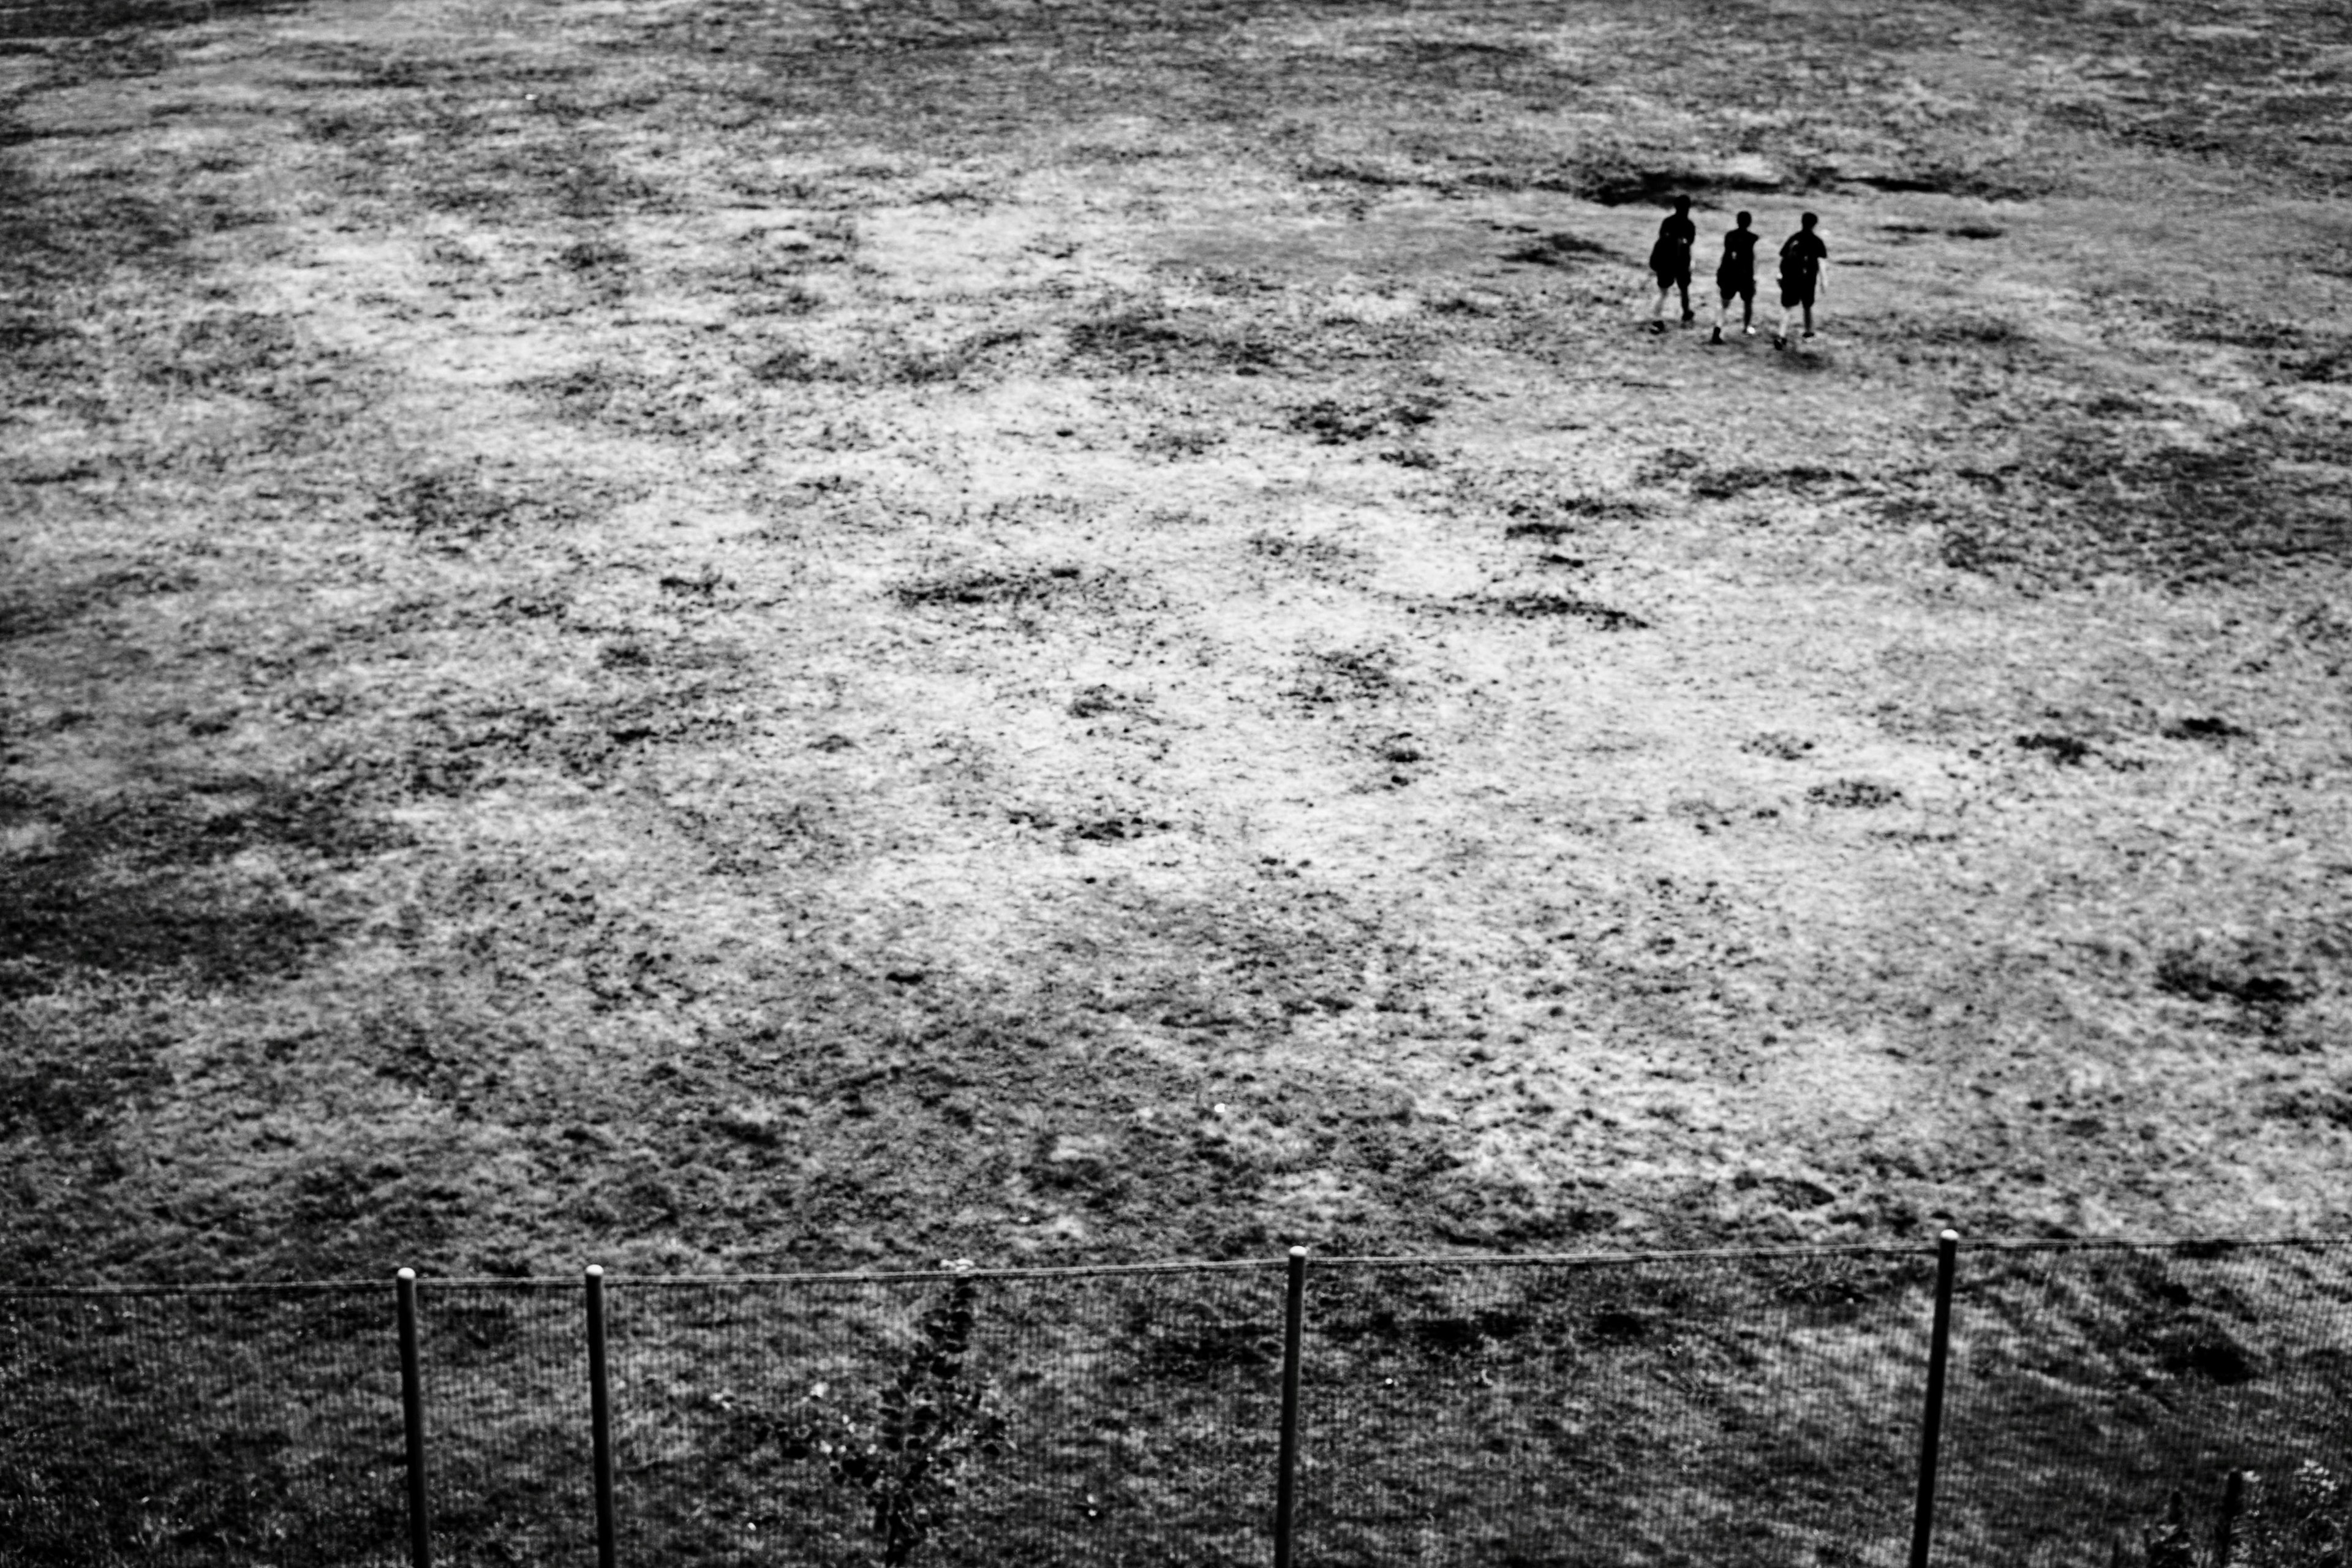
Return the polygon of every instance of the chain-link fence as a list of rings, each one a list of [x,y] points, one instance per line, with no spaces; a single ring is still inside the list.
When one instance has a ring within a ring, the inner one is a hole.
[[[621,1563],[872,1564],[1720,1564],[1897,1568],[1913,1561],[1937,1268],[1933,1249],[1898,1247],[1528,1259],[1346,1259],[1127,1268],[607,1282],[603,1291],[613,1545]],[[2352,1452],[2352,1242],[1967,1247],[1958,1258],[1932,1539],[1937,1565],[2111,1563],[2278,1568],[2341,1563]],[[0,1563],[414,1563],[398,1309],[392,1285],[0,1295]],[[595,1563],[601,1548],[588,1295],[581,1282],[423,1279],[415,1291],[417,1410],[432,1561],[451,1564]],[[1295,1513],[1276,1530],[1286,1367],[1297,1373]],[[1303,1332],[1284,1332],[1295,1278]]]
[[[109,1293],[9,1293],[0,1297],[0,1562],[47,1564],[143,1562],[397,1563],[404,1559],[401,1409],[390,1288],[331,1286],[254,1290],[163,1290]]]
[[[2340,1536],[2330,1557],[2324,1539],[2345,1523],[2336,1488],[2352,1470],[2352,1322],[2345,1244],[2236,1246],[2224,1243],[2150,1247],[2009,1247],[1964,1250],[1954,1295],[1954,1345],[1944,1440],[1948,1459],[1937,1506],[1937,1563],[2023,1568],[2108,1562],[2118,1536],[2137,1549],[2176,1489],[2183,1494],[2188,1542],[2207,1563],[2223,1553],[2222,1505],[2233,1470],[2258,1476],[2228,1553],[2241,1563],[2302,1568],[2345,1560]]]
[[[1935,1258],[1913,1250],[1501,1263],[1346,1263],[1308,1271],[1303,1368],[1302,1548],[1318,1563],[1818,1564],[1849,1560],[1902,1563],[1916,1459]]]

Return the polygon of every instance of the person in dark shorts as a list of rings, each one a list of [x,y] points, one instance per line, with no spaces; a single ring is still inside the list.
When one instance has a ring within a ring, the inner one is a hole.
[[[1719,300],[1717,318],[1709,342],[1712,345],[1724,342],[1723,331],[1729,303],[1736,296],[1743,304],[1743,335],[1754,336],[1753,316],[1756,292],[1755,251],[1760,237],[1751,228],[1752,215],[1744,211],[1736,214],[1736,226],[1726,233],[1717,277]]]
[[[1785,240],[1780,251],[1780,317],[1773,341],[1776,349],[1786,348],[1790,310],[1801,308],[1804,338],[1813,337],[1813,309],[1828,250],[1817,232],[1818,216],[1809,212],[1801,216],[1800,231]]]
[[[1648,264],[1658,283],[1657,299],[1649,330],[1654,333],[1665,331],[1664,315],[1667,294],[1679,289],[1682,324],[1688,327],[1696,321],[1690,300],[1691,258],[1696,237],[1696,227],[1688,216],[1691,201],[1687,195],[1674,198],[1674,213],[1663,220]]]

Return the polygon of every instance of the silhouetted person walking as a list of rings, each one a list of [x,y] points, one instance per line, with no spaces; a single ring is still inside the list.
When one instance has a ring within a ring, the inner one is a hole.
[[[1755,251],[1760,237],[1751,228],[1752,215],[1744,211],[1736,214],[1736,226],[1726,233],[1717,276],[1718,309],[1709,343],[1721,344],[1729,303],[1737,296],[1743,304],[1743,335],[1754,335],[1753,317],[1756,289]]]
[[[1801,216],[1800,231],[1785,240],[1780,250],[1780,317],[1774,339],[1775,349],[1786,347],[1790,310],[1801,307],[1804,338],[1813,337],[1813,309],[1828,249],[1817,233],[1818,216],[1809,212]]]
[[[1668,293],[1679,289],[1682,324],[1688,326],[1696,320],[1690,300],[1691,258],[1696,237],[1696,226],[1687,215],[1692,202],[1686,195],[1674,198],[1674,213],[1663,220],[1648,264],[1658,283],[1658,294],[1649,331],[1662,333],[1665,329],[1664,317]]]

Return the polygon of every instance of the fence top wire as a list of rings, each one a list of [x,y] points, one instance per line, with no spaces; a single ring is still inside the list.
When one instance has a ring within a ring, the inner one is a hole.
[[[1273,1271],[1286,1267],[1286,1258],[1024,1268],[942,1267],[929,1269],[631,1276],[605,1273],[608,1289],[677,1289],[738,1285],[902,1285],[952,1279],[1019,1281]],[[1830,1258],[1933,1256],[1936,1242],[1549,1254],[1307,1255],[1313,1268],[1604,1268],[1715,1261],[1765,1261]],[[76,1286],[0,1286],[0,1300],[331,1295],[391,1289],[390,1275],[371,1279]],[[1962,1252],[2209,1251],[2215,1255],[2267,1250],[2352,1247],[2352,1237],[2207,1237],[2155,1240],[2123,1238],[1961,1238]],[[583,1288],[583,1277],[439,1276],[418,1273],[419,1289],[572,1290]]]
[[[1311,1256],[1309,1265],[1389,1268],[1456,1267],[1478,1268],[1578,1267],[1610,1267],[1664,1262],[1673,1263],[1715,1260],[1763,1260],[1863,1256],[1934,1256],[1933,1242],[1779,1247],[1712,1248],[1597,1253],[1483,1255]]]

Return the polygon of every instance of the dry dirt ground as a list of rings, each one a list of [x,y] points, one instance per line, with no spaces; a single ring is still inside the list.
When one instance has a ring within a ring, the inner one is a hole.
[[[1291,1242],[1378,1252],[1982,1235],[2340,1232],[2352,1218],[2351,713],[2352,12],[2332,4],[1484,4],[333,0],[162,8],[12,0],[0,26],[0,1265],[11,1279],[123,1279],[806,1266],[1245,1255]],[[1637,331],[1660,199],[1697,194],[1705,270],[1736,206],[1775,245],[1810,207],[1832,249],[1821,334],[1800,353]]]

